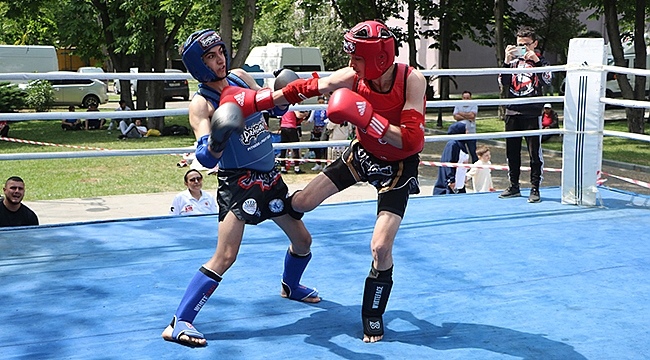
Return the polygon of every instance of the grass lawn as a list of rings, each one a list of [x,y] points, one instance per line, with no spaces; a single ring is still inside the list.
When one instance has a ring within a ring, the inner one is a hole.
[[[182,178],[187,168],[178,168],[176,165],[182,156],[166,155],[151,156],[107,157],[97,158],[1,161],[0,176],[2,183],[10,176],[18,175],[26,181],[26,200],[46,200],[68,198],[85,198],[99,196],[172,191],[181,191],[184,187]],[[185,148],[193,146],[194,135],[184,136],[151,137],[138,139],[117,140],[118,130],[109,135],[106,130],[82,131],[62,131],[59,121],[25,121],[11,124],[10,137],[35,141],[86,147],[113,149]],[[33,145],[0,141],[0,153],[20,153],[66,151],[80,151],[72,148]],[[179,124],[189,127],[187,116],[166,117],[165,125]],[[216,189],[216,177],[206,177],[205,184],[206,189]]]
[[[23,160],[0,161],[0,182],[13,175],[21,176],[26,182],[26,201],[72,198],[90,198],[99,196],[179,191],[184,189],[182,178],[187,168],[177,168],[177,164],[182,155],[158,155],[153,156],[108,157],[75,159]],[[139,139],[117,140],[118,130],[109,135],[106,130],[65,132],[61,130],[59,121],[26,121],[11,124],[10,137],[35,141],[95,148],[118,149],[180,148],[191,147],[194,141],[193,135],[183,136],[153,137]],[[607,159],[650,166],[650,144],[637,141],[606,137],[604,141],[603,157]],[[0,153],[21,153],[67,151],[79,151],[70,148],[24,144],[0,141]],[[503,132],[503,122],[495,118],[479,119],[478,132]],[[628,131],[625,121],[608,121],[605,126],[607,130]],[[166,125],[178,124],[189,127],[187,116],[166,117]],[[543,144],[546,149],[561,150],[562,142],[557,138]],[[205,176],[205,189],[215,189],[218,183],[215,176]],[[288,175],[284,181],[293,181],[293,175]],[[444,123],[445,129],[451,123]]]
[[[646,166],[650,166],[650,143],[608,136],[603,139],[603,159],[611,160],[636,164]],[[504,122],[496,118],[482,118],[477,121],[477,132],[481,133],[494,132],[500,132],[504,131]],[[620,121],[605,121],[605,130],[628,132],[627,127],[627,122],[624,120]],[[561,138],[556,136],[543,144],[543,149],[562,151],[562,143]],[[443,121],[443,129],[446,129],[453,122],[447,121]],[[436,126],[433,123],[428,126]],[[648,133],[648,129],[646,129],[646,134]]]

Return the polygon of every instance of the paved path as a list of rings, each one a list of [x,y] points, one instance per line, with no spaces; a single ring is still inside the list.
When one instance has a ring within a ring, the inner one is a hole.
[[[128,218],[137,218],[167,215],[172,201],[177,192],[166,192],[162,193],[110,196],[40,201],[24,202],[37,213],[41,224],[56,224]],[[376,198],[376,192],[372,186],[365,184],[358,184],[341,193],[335,195],[325,201],[325,203],[332,203],[367,200]],[[304,188],[307,179],[314,175],[301,175],[300,182],[291,182],[291,176],[287,177],[290,192]],[[430,181],[425,181],[422,187],[422,196],[431,194],[432,186]],[[214,189],[207,189],[211,194],[215,194]]]

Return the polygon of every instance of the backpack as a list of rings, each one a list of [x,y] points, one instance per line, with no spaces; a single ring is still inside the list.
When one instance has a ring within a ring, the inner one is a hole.
[[[163,128],[162,132],[162,136],[184,136],[189,135],[189,130],[187,127],[179,125],[174,125],[170,126],[167,126]]]

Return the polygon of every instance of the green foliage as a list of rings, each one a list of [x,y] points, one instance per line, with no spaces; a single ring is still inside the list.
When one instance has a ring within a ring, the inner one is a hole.
[[[26,90],[26,100],[27,106],[34,109],[38,112],[41,112],[49,110],[55,98],[54,95],[54,91],[51,85],[48,81],[44,80],[36,80],[30,82]]]
[[[12,112],[21,109],[25,107],[25,94],[17,85],[6,82],[0,82],[0,113],[5,112]]]

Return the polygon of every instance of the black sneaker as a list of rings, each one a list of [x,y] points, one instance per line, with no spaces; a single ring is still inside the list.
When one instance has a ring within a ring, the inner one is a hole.
[[[531,188],[529,196],[527,201],[529,202],[527,203],[537,203],[541,201],[539,190],[536,188]]]
[[[522,196],[521,195],[519,187],[510,186],[499,195],[499,198],[510,198]]]

